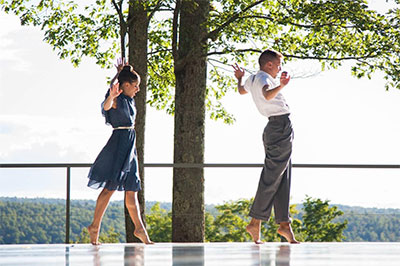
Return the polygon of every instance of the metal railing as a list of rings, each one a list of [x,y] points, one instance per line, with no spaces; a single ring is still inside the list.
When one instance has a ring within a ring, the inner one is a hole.
[[[93,165],[90,163],[0,163],[0,168],[66,168],[66,232],[65,243],[69,244],[70,240],[70,194],[71,172],[71,168],[88,168]],[[263,167],[263,164],[247,163],[238,163],[234,164],[230,163],[206,163],[202,164],[194,163],[144,163],[144,168],[256,168]],[[400,169],[400,165],[390,164],[315,164],[293,164],[292,167],[297,168],[317,168],[358,169]]]

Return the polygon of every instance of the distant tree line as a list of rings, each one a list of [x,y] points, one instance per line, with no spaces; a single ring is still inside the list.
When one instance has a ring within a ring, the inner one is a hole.
[[[291,212],[293,216],[293,228],[298,239],[302,241],[324,242],[337,241],[400,241],[400,210],[392,209],[369,209],[357,207],[339,206],[331,206],[328,201],[323,201],[319,199],[307,198],[301,205],[291,205]],[[49,199],[0,198],[0,244],[64,243],[65,239],[65,200]],[[236,242],[251,241],[250,237],[245,231],[245,227],[249,220],[247,213],[251,202],[248,198],[235,201],[231,201],[218,205],[207,205],[205,218],[206,228],[205,234],[207,242]],[[147,202],[147,225],[149,233],[155,242],[171,242],[172,226],[171,203]],[[73,243],[89,243],[89,237],[86,226],[91,223],[95,202],[88,200],[73,200],[71,204],[71,227],[70,238]],[[107,210],[102,225],[100,241],[104,243],[110,243],[125,242],[125,227],[122,202],[112,202]],[[264,223],[262,233],[264,241],[283,241],[276,233],[277,226],[272,215],[270,220]]]
[[[0,198],[0,244],[22,244],[63,243],[65,240],[65,200],[41,199]],[[80,238],[83,230],[90,223],[93,216],[94,205],[94,201],[71,201],[70,235],[70,239],[74,242]],[[111,203],[104,218],[102,226],[102,232],[107,232],[100,235],[103,239],[114,232],[118,232],[118,237],[116,242],[124,242],[125,238],[120,232],[124,232],[124,228],[123,211],[122,204]]]
[[[298,240],[303,241],[319,241],[324,242],[341,241],[345,239],[343,232],[347,224],[347,220],[334,222],[333,220],[343,214],[336,206],[329,206],[328,201],[322,201],[318,199],[307,198],[303,204],[303,221],[297,218],[292,220],[293,229]],[[250,220],[248,213],[252,200],[244,199],[227,202],[223,204],[215,206],[216,212],[214,215],[206,211],[205,222],[205,239],[209,242],[238,242],[253,241],[245,229]],[[171,213],[161,208],[157,202],[151,209],[147,217],[149,233],[154,241],[163,242],[169,242],[171,238]],[[270,242],[285,241],[276,232],[278,228],[273,213],[271,217],[261,228],[262,241]],[[300,214],[295,205],[291,205],[291,214]]]

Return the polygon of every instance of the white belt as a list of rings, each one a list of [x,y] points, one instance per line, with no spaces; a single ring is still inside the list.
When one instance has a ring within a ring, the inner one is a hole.
[[[127,127],[119,127],[113,128],[113,130],[128,129],[134,129],[134,126],[129,126]]]

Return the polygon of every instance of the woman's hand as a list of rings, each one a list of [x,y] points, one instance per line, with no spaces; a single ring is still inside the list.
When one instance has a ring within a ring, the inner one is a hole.
[[[118,83],[111,86],[109,91],[109,95],[103,104],[103,109],[106,111],[110,110],[112,108],[116,109],[117,107],[117,102],[115,99],[121,94],[123,90],[120,90],[119,87],[119,83]]]
[[[119,96],[123,91],[124,90],[119,89],[119,83],[117,83],[113,85],[112,86],[110,89],[110,95],[113,99]]]
[[[115,64],[113,65],[117,68],[117,72],[120,73],[122,71],[123,67],[129,65],[129,64],[126,60],[125,62],[125,58],[118,58],[117,60],[117,64]]]

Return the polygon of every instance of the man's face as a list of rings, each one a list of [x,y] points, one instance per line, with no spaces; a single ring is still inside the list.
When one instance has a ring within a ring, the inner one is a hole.
[[[270,73],[273,78],[276,78],[278,74],[281,70],[281,57],[280,59],[279,57],[275,59],[270,62],[269,61],[270,67]]]

